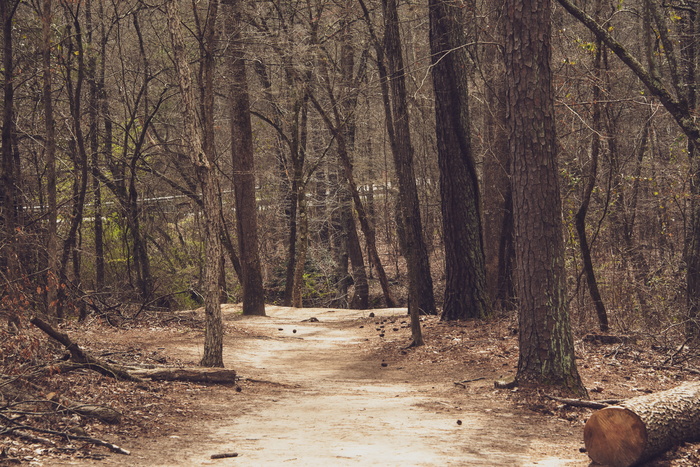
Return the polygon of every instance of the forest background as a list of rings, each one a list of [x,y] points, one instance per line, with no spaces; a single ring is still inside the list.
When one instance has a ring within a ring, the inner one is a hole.
[[[176,20],[166,14],[171,2],[132,0],[10,0],[2,2],[3,106],[0,238],[1,312],[12,323],[37,313],[62,319],[85,319],[91,312],[110,320],[132,319],[145,311],[200,307],[208,292],[206,274],[216,272],[223,301],[240,302],[246,266],[245,208],[235,204],[247,196],[236,191],[253,180],[260,276],[266,303],[323,307],[367,307],[406,304],[414,288],[405,262],[416,249],[408,242],[406,205],[399,195],[401,169],[412,168],[420,222],[432,283],[439,310],[447,281],[443,218],[433,78],[427,2],[401,1],[396,5],[403,63],[397,67],[386,54],[386,1],[285,0],[241,2],[182,2]],[[578,3],[603,26],[597,37],[557,3],[552,10],[552,66],[557,130],[558,170],[563,209],[567,297],[574,327],[603,329],[603,319],[619,332],[659,332],[681,343],[691,335],[700,288],[696,215],[697,158],[693,133],[697,88],[698,4],[688,1],[594,1]],[[486,311],[514,310],[512,193],[504,58],[504,20],[499,2],[445,2],[462,14],[465,42],[457,47],[469,57],[462,76],[469,85],[469,118],[482,233],[472,242],[483,251]],[[386,122],[397,109],[386,73],[404,75],[412,161],[397,166],[392,146],[405,142]],[[605,33],[638,59],[652,86],[604,40]],[[236,104],[250,107],[250,142],[242,141],[246,123],[237,121]],[[206,234],[215,230],[222,252],[207,251]],[[198,143],[209,159],[199,167],[191,154]],[[254,156],[254,167],[237,165],[246,150]],[[183,82],[183,64],[192,68],[192,83]],[[174,22],[183,25],[181,45],[172,29]],[[213,197],[202,196],[204,171]]]

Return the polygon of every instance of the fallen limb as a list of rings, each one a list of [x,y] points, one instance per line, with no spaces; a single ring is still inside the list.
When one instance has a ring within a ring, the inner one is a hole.
[[[545,396],[550,399],[570,406],[588,408],[597,409],[601,409],[617,404],[621,402],[620,400],[606,400],[594,401],[578,399],[563,398],[549,395]]]
[[[130,452],[112,443],[99,439],[86,436],[79,436],[64,432],[33,427],[26,425],[17,424],[17,425],[0,430],[0,435],[11,435],[26,439],[32,439],[48,444],[56,444],[48,439],[30,435],[25,431],[32,431],[44,434],[48,434],[58,436],[65,439],[70,440],[82,441],[97,445],[106,447],[117,454],[130,455]]]
[[[176,369],[145,369],[133,370],[130,374],[143,378],[147,378],[156,381],[180,381],[213,384],[235,384],[237,380],[237,375],[235,370],[230,370],[218,368],[178,368]]]
[[[0,425],[0,436],[12,436],[33,442],[55,446],[56,444],[53,440],[46,438],[33,435],[27,432],[30,431],[45,434],[55,435],[67,439],[83,441],[98,445],[104,446],[117,453],[122,454],[129,455],[130,452],[116,445],[99,439],[86,436],[79,436],[64,432],[33,427],[28,425],[20,424],[0,414],[0,419],[13,426],[4,425]]]
[[[121,421],[122,414],[111,407],[91,404],[77,404],[72,401],[69,405],[61,404],[58,407],[58,412],[62,411],[72,413],[76,413],[82,416],[100,420],[101,421],[110,424],[119,424]]]
[[[618,405],[604,408],[594,413],[587,422],[584,428],[584,443],[590,458],[597,463],[617,467],[628,467],[638,464],[659,454],[682,442],[700,438],[700,382],[690,382],[669,390],[642,396],[627,400]]]
[[[84,368],[88,368],[106,376],[120,380],[129,381],[142,382],[141,379],[130,374],[124,370],[101,361],[89,355],[82,350],[79,345],[71,341],[68,335],[55,330],[52,326],[39,318],[35,317],[29,321],[34,325],[55,340],[65,346],[70,353],[73,361],[84,365]]]

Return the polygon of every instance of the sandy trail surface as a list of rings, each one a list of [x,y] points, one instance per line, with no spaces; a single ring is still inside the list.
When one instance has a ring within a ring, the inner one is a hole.
[[[374,329],[377,319],[405,319],[405,309],[373,310],[374,318],[366,311],[327,309],[297,309],[267,306],[267,317],[243,317],[224,307],[225,322],[236,331],[226,335],[225,346],[225,366],[236,369],[242,379],[240,392],[230,387],[209,387],[190,396],[197,415],[170,435],[124,441],[133,453],[129,456],[113,456],[91,465],[151,466],[202,465],[233,466],[274,466],[278,465],[323,466],[367,465],[400,466],[589,466],[586,455],[580,453],[581,429],[568,422],[515,407],[493,388],[493,379],[488,378],[468,383],[465,388],[454,385],[457,375],[427,376],[419,364],[402,366],[374,352],[378,337]],[[139,345],[157,347],[175,358],[196,362],[202,353],[200,336],[186,334],[165,339],[146,336]],[[236,458],[211,459],[212,454],[236,452]],[[408,342],[408,328],[391,336]]]

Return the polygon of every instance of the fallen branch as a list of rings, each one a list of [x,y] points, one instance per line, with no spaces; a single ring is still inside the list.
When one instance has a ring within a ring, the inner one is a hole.
[[[47,323],[39,318],[35,317],[29,321],[34,325],[40,329],[49,336],[66,347],[70,354],[73,361],[84,365],[84,368],[88,368],[106,376],[121,380],[127,381],[142,382],[143,380],[130,374],[122,369],[118,368],[96,359],[83,351],[78,344],[72,342],[67,334],[59,332],[52,327]]]
[[[5,430],[0,431],[0,435],[9,435],[27,439],[33,439],[40,442],[55,445],[54,442],[45,438],[35,437],[26,433],[26,431],[32,431],[40,433],[54,435],[70,440],[82,441],[97,445],[106,447],[117,454],[130,455],[130,452],[112,443],[99,439],[86,436],[79,436],[64,432],[27,426],[18,424],[11,427],[5,427]]]
[[[545,396],[550,399],[570,406],[597,409],[602,409],[614,405],[618,404],[622,401],[618,400],[607,400],[593,401],[578,399],[562,398],[554,396],[549,395]]]
[[[466,388],[465,383],[469,383],[486,379],[485,377],[479,377],[477,378],[469,379],[461,381],[456,381],[452,383],[463,388]]]

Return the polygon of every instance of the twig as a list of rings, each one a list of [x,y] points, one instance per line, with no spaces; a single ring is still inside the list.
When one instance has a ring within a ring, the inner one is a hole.
[[[459,386],[463,388],[466,388],[465,383],[469,383],[486,379],[485,377],[477,377],[479,378],[470,379],[459,381],[454,382],[453,384]]]

